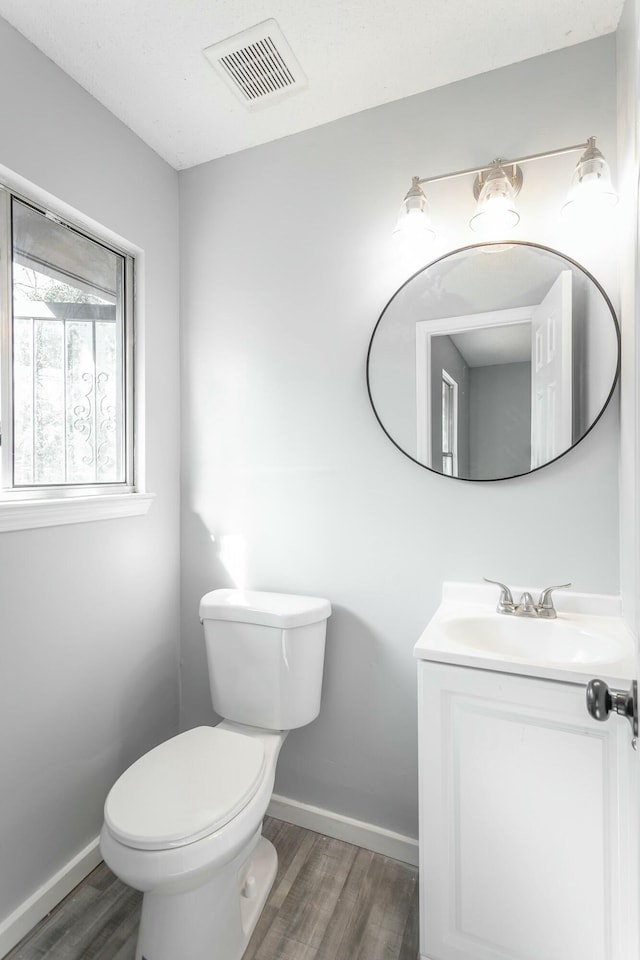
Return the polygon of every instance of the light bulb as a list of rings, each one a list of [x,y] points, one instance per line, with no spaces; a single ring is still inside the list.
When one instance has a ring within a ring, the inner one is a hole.
[[[487,237],[498,237],[514,228],[519,223],[520,217],[515,206],[515,191],[511,181],[502,167],[497,161],[494,167],[490,170],[479,194],[476,210],[468,225],[475,231]]]
[[[609,167],[603,155],[595,145],[595,137],[588,140],[587,148],[576,165],[567,197],[561,211],[561,218],[566,221],[584,221],[589,223],[615,206],[618,201],[618,196],[612,185]]]
[[[413,177],[412,184],[401,205],[397,222],[393,234],[394,243],[408,250],[418,249],[422,246],[432,242],[435,238],[436,234],[426,210],[427,203],[425,194],[420,186],[418,177]]]

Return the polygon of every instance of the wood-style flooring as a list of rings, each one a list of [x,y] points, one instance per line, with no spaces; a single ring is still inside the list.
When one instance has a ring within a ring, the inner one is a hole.
[[[267,817],[262,832],[275,844],[279,860],[278,875],[243,960],[416,960],[418,953],[418,869],[358,847]],[[5,958],[14,960],[133,960],[142,894],[127,888],[102,863]]]

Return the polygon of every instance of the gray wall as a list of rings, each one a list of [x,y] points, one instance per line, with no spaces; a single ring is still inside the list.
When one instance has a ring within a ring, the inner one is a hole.
[[[479,478],[490,478],[498,476],[515,476],[528,471],[531,463],[531,362],[519,362],[471,368],[470,374],[470,475]]]
[[[572,336],[573,374],[573,423],[574,437],[581,437],[592,426],[603,406],[611,388],[610,372],[616,368],[618,346],[608,306],[595,285],[585,277],[574,275],[572,298],[573,317]]]
[[[370,345],[367,366],[367,383],[373,405],[383,427],[403,451],[417,459],[416,363],[416,330],[415,321],[402,326],[380,323]]]
[[[101,828],[104,797],[118,774],[138,755],[176,730],[178,709],[177,665],[179,557],[179,467],[177,175],[118,121],[0,19],[0,116],[4,165],[146,251],[146,345],[147,469],[149,488],[158,495],[147,516],[0,534],[0,751],[3,787],[0,791],[0,922],[95,837]]]
[[[617,404],[611,405],[593,432],[566,457],[530,477],[495,483],[466,483],[434,475],[402,456],[380,430],[369,406],[365,385],[365,353],[375,321],[392,293],[420,263],[393,262],[389,242],[398,207],[413,174],[437,175],[503,156],[518,156],[581,142],[594,133],[608,158],[615,158],[615,38],[607,37],[385,106],[181,173],[182,328],[183,332],[183,533],[182,726],[212,720],[197,600],[206,590],[231,583],[230,569],[251,588],[327,595],[335,608],[329,626],[323,706],[319,720],[289,736],[280,758],[276,792],[415,837],[417,828],[415,669],[412,646],[437,606],[443,579],[477,580],[484,575],[531,586],[572,580],[577,591],[618,592]],[[556,247],[586,264],[616,299],[615,236],[572,236],[555,220],[576,158],[565,157],[528,165],[519,202],[522,218],[519,236]],[[431,189],[432,211],[445,238],[432,256],[474,240],[466,226],[473,204],[470,180],[447,182]],[[244,547],[244,575],[229,560],[229,544]]]

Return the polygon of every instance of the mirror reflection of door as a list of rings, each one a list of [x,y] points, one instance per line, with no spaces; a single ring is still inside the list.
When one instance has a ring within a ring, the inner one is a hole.
[[[531,383],[532,393],[531,416],[531,469],[553,460],[572,445],[572,393],[572,272],[567,270],[560,273],[542,302],[534,309],[532,317],[532,372]]]
[[[531,320],[534,307],[526,306],[434,321],[419,322],[416,326],[416,412],[418,461],[447,475],[477,479],[492,479],[504,471],[507,476],[530,470],[531,452]],[[455,413],[452,393],[445,388],[447,381],[455,384]]]

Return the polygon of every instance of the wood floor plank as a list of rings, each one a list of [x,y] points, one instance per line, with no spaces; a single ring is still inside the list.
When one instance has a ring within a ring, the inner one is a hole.
[[[406,866],[385,857],[383,861],[380,880],[375,895],[372,899],[371,909],[369,915],[371,924],[387,929],[402,936],[405,928],[408,913],[412,903],[412,899],[416,891],[417,873],[413,876],[407,871]]]
[[[376,960],[397,960],[400,952],[402,937],[390,930],[369,922],[365,927],[362,939],[354,953],[350,955],[350,960],[368,960],[372,957],[376,957]]]
[[[111,886],[101,894],[89,886],[79,888],[77,894],[65,912],[55,912],[25,954],[18,954],[14,960],[36,960],[41,957],[55,956],[57,960],[91,960],[113,956],[121,940],[121,926],[128,917],[135,917],[134,926],[137,930],[138,913],[141,901],[141,895],[121,884]]]
[[[88,885],[81,885],[63,901],[65,910],[56,909],[38,925],[30,935],[9,954],[10,960],[35,960],[52,955],[54,949],[59,960],[66,960],[68,953],[63,942],[66,934],[81,927],[88,916],[92,916],[94,907],[99,899],[99,894]]]
[[[315,834],[288,823],[270,818],[266,818],[263,827],[264,836],[275,845],[278,855],[278,871],[270,894],[242,960],[256,960],[258,951],[278,916],[278,911],[291,888],[315,841]],[[271,939],[276,936],[273,932]]]
[[[361,848],[356,847],[354,859],[341,894],[341,897],[352,902],[362,900],[365,895],[362,891],[370,885],[371,872],[378,856],[371,851]]]
[[[279,863],[276,881],[242,960],[416,960],[418,953],[418,880],[416,868],[272,818],[265,818],[264,833],[276,847]],[[121,883],[102,863],[47,917],[6,956],[5,960],[134,960],[137,931],[142,895]]]
[[[335,960],[339,957],[353,957],[364,935],[364,931],[369,920],[368,914],[366,885],[368,877],[373,869],[375,855],[369,851],[360,850],[356,855],[339,900],[335,907],[331,921],[326,930],[318,951],[316,960]]]
[[[264,834],[275,844],[278,855],[278,872],[269,898],[271,906],[279,910],[297,879],[298,875],[315,843],[317,834],[302,829],[291,824],[281,822],[277,833],[272,838],[268,832]]]
[[[112,876],[112,883],[103,891],[95,890],[90,882],[85,881],[63,901],[64,909],[57,908],[20,944],[7,956],[7,960],[40,960],[45,957],[57,960],[93,960],[112,935],[116,933],[125,918],[132,916],[137,927],[141,895],[118,881]]]
[[[256,960],[267,960],[273,952],[277,957],[279,948],[275,949],[275,941],[293,940],[305,946],[317,949],[321,943],[345,883],[358,848],[315,833],[315,840],[292,886],[279,909],[276,918],[256,955]]]
[[[397,960],[416,960],[419,953],[419,906],[418,893],[419,883],[417,869],[414,892],[412,896],[412,904],[407,917],[400,950]]]
[[[83,946],[85,960],[111,960],[120,953],[134,958],[142,895],[137,891],[125,889],[101,924],[95,926],[89,931]]]
[[[414,960],[417,954],[417,934],[413,944],[409,942],[412,930],[407,931],[407,917],[409,913],[417,913],[417,872],[408,866],[364,850],[359,850],[328,928],[318,951],[316,960],[338,960],[359,957],[399,957],[403,947],[405,931],[407,933],[406,952]]]
[[[101,862],[89,875],[86,879],[86,884],[91,886],[92,888],[103,892],[107,890],[117,881],[113,874],[104,862]]]

